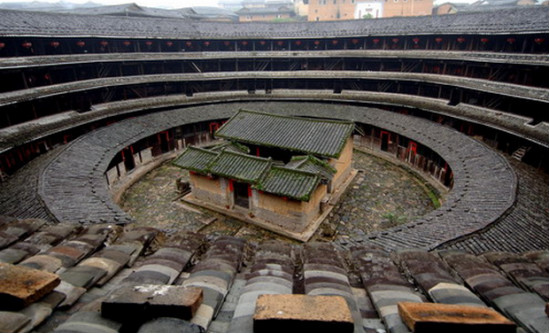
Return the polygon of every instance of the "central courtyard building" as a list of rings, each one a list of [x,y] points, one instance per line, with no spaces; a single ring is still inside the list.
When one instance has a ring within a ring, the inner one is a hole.
[[[189,202],[212,209],[301,241],[308,241],[357,172],[352,169],[353,140],[351,136],[354,129],[354,122],[292,117],[244,110],[240,110],[215,133],[216,138],[224,139],[222,143],[207,148],[189,147],[174,161],[175,165],[189,171],[191,193],[183,199]]]

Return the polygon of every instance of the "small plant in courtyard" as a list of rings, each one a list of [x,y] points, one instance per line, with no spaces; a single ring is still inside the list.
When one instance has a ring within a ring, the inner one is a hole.
[[[407,220],[407,216],[403,215],[399,215],[399,214],[394,212],[390,212],[383,215],[381,216],[388,221],[384,224],[389,227],[398,225],[403,223]]]

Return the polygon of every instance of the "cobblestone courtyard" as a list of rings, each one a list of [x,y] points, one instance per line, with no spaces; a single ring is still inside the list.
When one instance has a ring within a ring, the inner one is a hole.
[[[377,231],[413,220],[434,209],[434,204],[425,187],[420,184],[419,180],[403,169],[381,159],[359,151],[354,151],[354,168],[361,170],[328,218],[323,222],[312,240],[327,241],[338,239],[342,244],[348,239],[360,239],[370,232]],[[182,203],[179,199],[175,186],[175,180],[179,177],[187,178],[187,172],[173,166],[168,162],[160,167],[150,172],[128,190],[124,195],[120,204],[123,209],[135,218],[139,225],[156,227],[168,233],[176,229],[183,229],[216,235],[232,235],[239,236],[251,241],[259,241],[273,238],[290,241],[289,239],[214,212]]]

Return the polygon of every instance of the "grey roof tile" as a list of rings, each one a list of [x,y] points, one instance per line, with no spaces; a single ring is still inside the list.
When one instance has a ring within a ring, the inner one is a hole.
[[[347,121],[333,121],[285,116],[244,110],[240,110],[215,133],[218,137],[261,146],[274,147],[325,157],[338,157],[354,128],[354,123]]]
[[[195,147],[188,147],[178,158],[173,161],[173,164],[181,168],[187,169],[193,171],[201,173],[206,173],[208,165],[216,158],[218,154],[214,152],[208,150]]]
[[[161,317],[149,321],[145,323],[138,329],[137,333],[190,333],[201,333],[200,327],[187,321],[182,319],[165,317]]]
[[[284,166],[287,168],[300,170],[320,175],[324,179],[331,180],[333,176],[336,172],[336,170],[324,161],[313,156],[309,155],[307,156],[298,156],[292,157],[291,161]]]
[[[320,177],[318,175],[307,172],[280,167],[272,167],[264,178],[254,188],[273,194],[303,201],[309,201],[311,195],[316,188],[320,181]]]
[[[239,153],[227,151],[223,151],[212,161],[208,167],[208,171],[213,174],[222,176],[240,181],[251,183],[257,183],[260,179],[270,167],[272,163],[271,159],[267,159]]]
[[[140,38],[169,38],[188,39],[211,38],[225,39],[248,38],[309,38],[338,37],[423,34],[433,33],[446,34],[468,34],[513,32],[548,32],[548,10],[542,10],[536,6],[524,6],[528,8],[518,8],[481,12],[461,13],[450,15],[436,15],[411,17],[384,18],[373,20],[357,20],[326,22],[305,22],[278,24],[268,23],[239,24],[211,22],[198,22],[191,20],[160,18],[130,17],[117,17],[90,15],[61,14],[0,10],[0,35],[9,36],[67,36],[67,30],[72,36],[83,37],[90,36]]]

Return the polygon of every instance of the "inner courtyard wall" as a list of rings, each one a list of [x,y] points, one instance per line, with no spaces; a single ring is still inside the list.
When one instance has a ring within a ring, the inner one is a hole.
[[[308,225],[320,214],[320,206],[321,200],[327,195],[327,185],[320,184],[312,194],[308,202],[299,201],[278,196],[255,190],[253,192],[255,196],[253,213],[258,217],[271,223],[279,227],[295,232],[301,232],[305,230]]]
[[[352,137],[347,139],[343,149],[340,156],[336,159],[330,159],[329,164],[337,170],[331,182],[330,192],[332,192],[340,186],[344,182],[351,171],[352,165],[353,150],[353,146],[354,142]]]
[[[222,187],[222,184],[224,184],[220,178],[209,178],[209,177],[194,173],[189,173],[192,196],[201,201],[209,202],[214,203],[220,206],[229,206],[231,205],[226,187]]]

